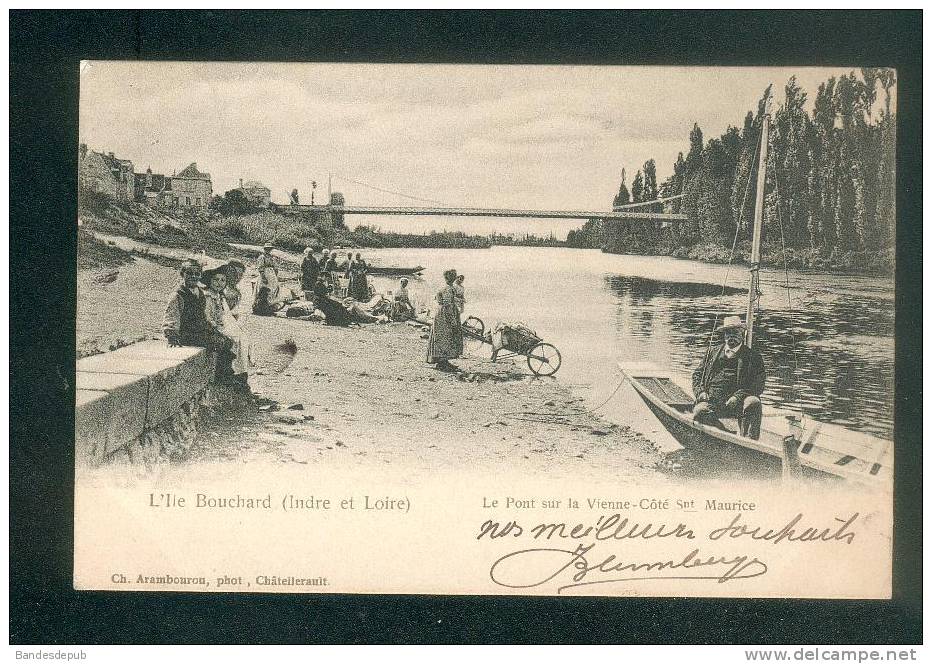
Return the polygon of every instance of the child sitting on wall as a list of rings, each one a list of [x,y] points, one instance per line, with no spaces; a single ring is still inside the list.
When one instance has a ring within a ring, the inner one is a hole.
[[[206,297],[198,283],[202,275],[201,265],[193,259],[183,263],[180,270],[182,281],[169,301],[163,321],[163,331],[170,346],[185,346],[208,347],[208,325],[205,313]]]

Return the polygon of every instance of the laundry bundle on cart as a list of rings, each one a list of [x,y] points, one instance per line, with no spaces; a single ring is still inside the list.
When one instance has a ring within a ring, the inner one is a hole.
[[[526,353],[537,344],[541,342],[541,338],[537,335],[535,331],[525,324],[520,322],[499,322],[492,332],[492,342],[493,352],[497,352],[502,349],[517,353]]]

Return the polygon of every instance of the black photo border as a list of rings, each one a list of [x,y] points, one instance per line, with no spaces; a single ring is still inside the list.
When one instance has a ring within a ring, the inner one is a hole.
[[[913,644],[921,642],[922,558],[922,269],[922,66],[921,11],[329,11],[21,11],[10,11],[10,639],[13,644],[192,643],[684,643],[781,644],[790,643]],[[397,595],[311,595],[79,592],[72,590],[74,389],[76,266],[76,168],[78,137],[78,64],[81,59],[439,62],[517,64],[785,65],[892,66],[898,70],[896,337],[894,597],[891,601],[850,601],[627,598],[530,598]]]

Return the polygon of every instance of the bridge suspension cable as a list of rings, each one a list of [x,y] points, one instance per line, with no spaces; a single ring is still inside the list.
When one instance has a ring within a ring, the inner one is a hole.
[[[654,199],[652,200],[613,206],[613,211],[619,211],[652,205],[682,198],[685,194],[678,194],[666,197]]]
[[[424,202],[433,203],[438,205],[450,207],[446,203],[432,199],[414,196],[391,190],[382,188],[334,173],[332,177],[348,182],[349,182],[384,193],[395,195],[404,198]]]

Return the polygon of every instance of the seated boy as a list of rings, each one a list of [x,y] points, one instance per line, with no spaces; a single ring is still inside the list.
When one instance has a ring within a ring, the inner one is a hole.
[[[208,347],[208,324],[205,312],[206,296],[198,284],[202,273],[200,263],[191,259],[182,264],[180,271],[182,282],[173,294],[168,304],[163,321],[163,331],[170,346],[187,346]]]

